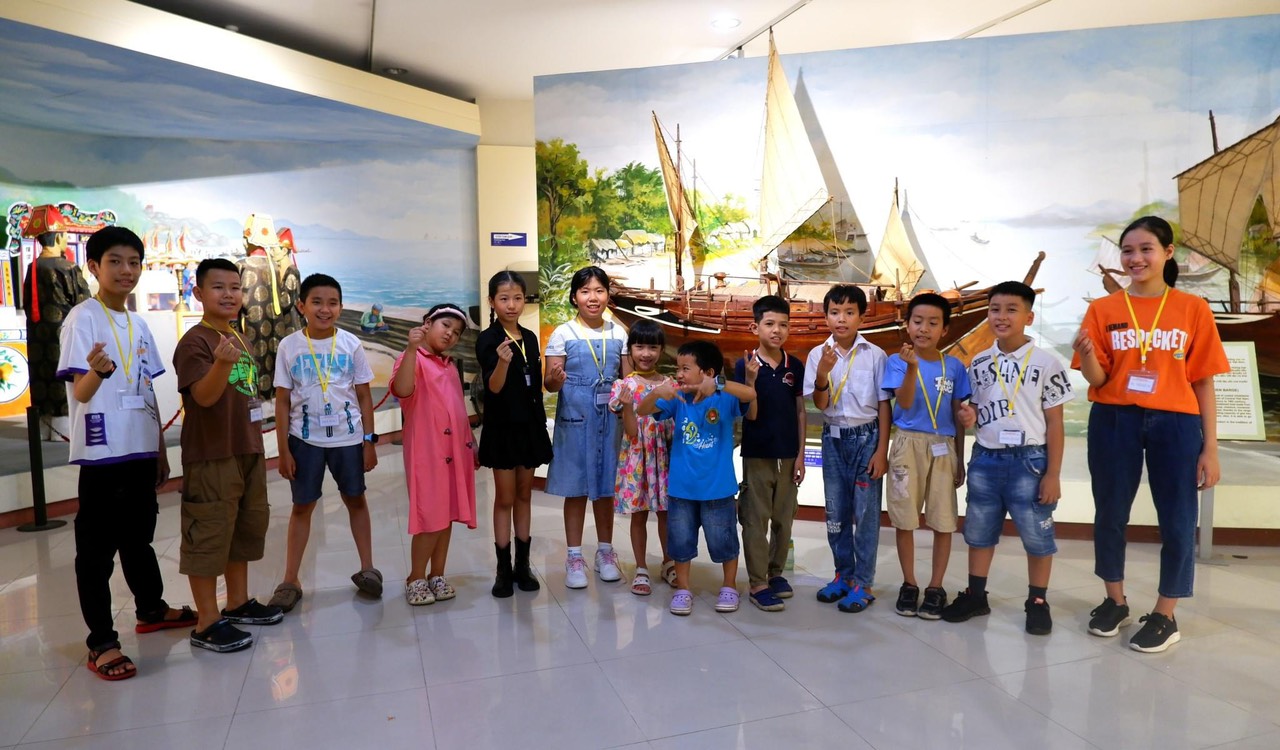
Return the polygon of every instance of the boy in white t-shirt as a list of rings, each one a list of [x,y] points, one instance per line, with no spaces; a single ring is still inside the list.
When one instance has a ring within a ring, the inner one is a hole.
[[[121,654],[118,635],[113,626],[110,580],[117,551],[127,584],[135,599],[136,633],[195,625],[198,617],[190,608],[171,609],[163,598],[163,583],[152,543],[158,514],[157,489],[168,477],[169,469],[152,380],[165,371],[154,340],[143,318],[127,311],[126,302],[141,276],[144,246],[140,238],[127,228],[111,226],[94,233],[87,241],[87,266],[99,283],[98,295],[71,309],[60,330],[61,352],[56,376],[66,381],[70,410],[70,462],[80,466],[78,485],[79,507],[75,521],[76,581],[82,614],[88,629],[89,667],[98,677],[112,682],[136,675],[133,661]]]
[[[361,569],[351,577],[359,591],[378,598],[382,592],[382,575],[372,564],[370,515],[366,500],[364,474],[377,466],[376,444],[379,436],[373,430],[373,407],[370,384],[374,377],[360,340],[353,334],[335,327],[342,309],[341,287],[333,277],[313,273],[302,282],[297,307],[306,320],[306,327],[287,336],[279,344],[275,369],[277,443],[279,448],[278,471],[291,482],[293,504],[288,527],[285,573],[269,604],[289,612],[304,595],[298,575],[309,534],[312,514],[319,499],[326,465],[347,508]]]

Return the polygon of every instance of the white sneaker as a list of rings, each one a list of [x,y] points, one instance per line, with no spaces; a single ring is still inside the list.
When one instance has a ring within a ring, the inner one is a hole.
[[[602,582],[615,582],[621,579],[621,573],[618,567],[618,557],[616,551],[610,549],[609,551],[597,550],[595,554],[594,568]]]
[[[571,589],[582,589],[587,587],[588,583],[588,579],[585,569],[585,561],[583,557],[579,555],[568,555],[566,561],[565,566],[566,574],[565,585]]]

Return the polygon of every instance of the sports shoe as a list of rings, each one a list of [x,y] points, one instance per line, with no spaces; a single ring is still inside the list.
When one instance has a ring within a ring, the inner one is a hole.
[[[670,602],[670,612],[675,615],[684,616],[691,614],[693,607],[693,598],[691,592],[685,589],[678,589],[674,593]]]
[[[817,597],[818,601],[825,603],[835,602],[847,596],[851,590],[851,586],[837,575],[833,580],[821,588],[817,593]]]
[[[942,587],[927,587],[924,592],[923,601],[918,610],[918,615],[921,619],[932,620],[937,620],[941,619],[943,609],[947,606],[947,592]]]
[[[1052,629],[1052,621],[1049,604],[1046,600],[1039,598],[1027,600],[1024,607],[1026,615],[1025,629],[1027,633],[1035,635],[1048,635]]]
[[[975,594],[967,588],[960,592],[952,603],[942,609],[941,618],[945,621],[952,623],[964,622],[976,616],[988,615],[991,611],[988,603],[987,592]]]
[[[567,556],[565,567],[566,572],[565,585],[571,589],[582,589],[587,587],[588,583],[588,579],[585,570],[585,559],[580,555],[571,555]]]
[[[1088,633],[1102,637],[1112,637],[1118,635],[1120,628],[1131,622],[1130,610],[1127,604],[1118,604],[1108,597],[1097,607],[1091,611],[1091,618],[1088,628]]]
[[[1180,640],[1180,635],[1174,619],[1157,612],[1153,612],[1140,618],[1140,622],[1144,623],[1142,628],[1130,639],[1130,649],[1146,653],[1157,653],[1162,652]]]
[[[792,598],[794,590],[785,577],[780,576],[776,576],[769,579],[768,584],[770,589],[775,596],[780,599]]]
[[[253,644],[253,635],[235,627],[229,619],[223,618],[216,622],[204,631],[192,630],[189,640],[192,646],[220,653],[232,652],[247,648]]]
[[[221,615],[233,624],[266,625],[277,624],[283,620],[283,610],[279,607],[260,604],[255,598],[250,598],[243,604],[233,610],[222,609]]]
[[[615,550],[611,549],[607,551],[601,550],[596,550],[594,561],[594,568],[601,581],[606,582],[615,582],[621,579],[621,573],[618,567],[618,557]]]
[[[849,593],[837,603],[837,607],[840,611],[848,613],[855,613],[860,612],[867,608],[875,599],[871,592],[859,585],[854,585],[849,589]]]
[[[762,611],[772,612],[777,611],[781,611],[785,609],[785,604],[771,588],[766,588],[756,592],[749,593],[749,598],[752,604]]]
[[[899,615],[907,617],[913,617],[917,615],[919,594],[919,587],[904,582],[900,588],[898,598],[895,606],[895,610]]]

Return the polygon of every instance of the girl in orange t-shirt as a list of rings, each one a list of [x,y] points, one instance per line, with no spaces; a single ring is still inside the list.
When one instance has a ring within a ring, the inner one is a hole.
[[[1134,651],[1161,652],[1180,639],[1173,612],[1178,599],[1191,596],[1194,571],[1194,533],[1198,510],[1198,489],[1212,487],[1220,478],[1216,431],[1216,406],[1212,377],[1230,370],[1211,311],[1203,298],[1173,289],[1178,274],[1171,225],[1160,217],[1146,216],[1131,223],[1121,235],[1121,262],[1131,282],[1128,288],[1092,302],[1075,342],[1073,367],[1081,370],[1089,384],[1088,462],[1095,505],[1095,572],[1105,583],[1107,598],[1090,613],[1089,633],[1105,637],[1116,636],[1131,617],[1124,590],[1125,532],[1145,461],[1162,540],[1158,599],[1152,612],[1140,619],[1145,625],[1129,641]]]

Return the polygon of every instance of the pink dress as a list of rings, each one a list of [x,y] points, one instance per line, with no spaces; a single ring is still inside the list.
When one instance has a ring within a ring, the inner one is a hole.
[[[624,428],[619,430],[622,436],[617,465],[615,488],[615,513],[629,514],[641,511],[667,511],[669,454],[674,427],[673,420],[656,421],[652,416],[637,416],[637,438],[628,437]],[[613,382],[610,404],[611,409],[621,408],[618,399],[621,388],[624,384],[633,390],[633,405],[637,406],[650,391],[664,384],[675,384],[670,378],[664,376],[658,383],[652,383],[634,375]]]
[[[423,347],[417,351],[414,394],[400,399],[403,415],[403,454],[409,499],[409,534],[443,531],[452,523],[462,523],[473,530],[476,526],[475,446],[464,404],[459,374],[451,358],[436,356]],[[402,353],[393,365],[392,380],[403,363],[406,354]]]

